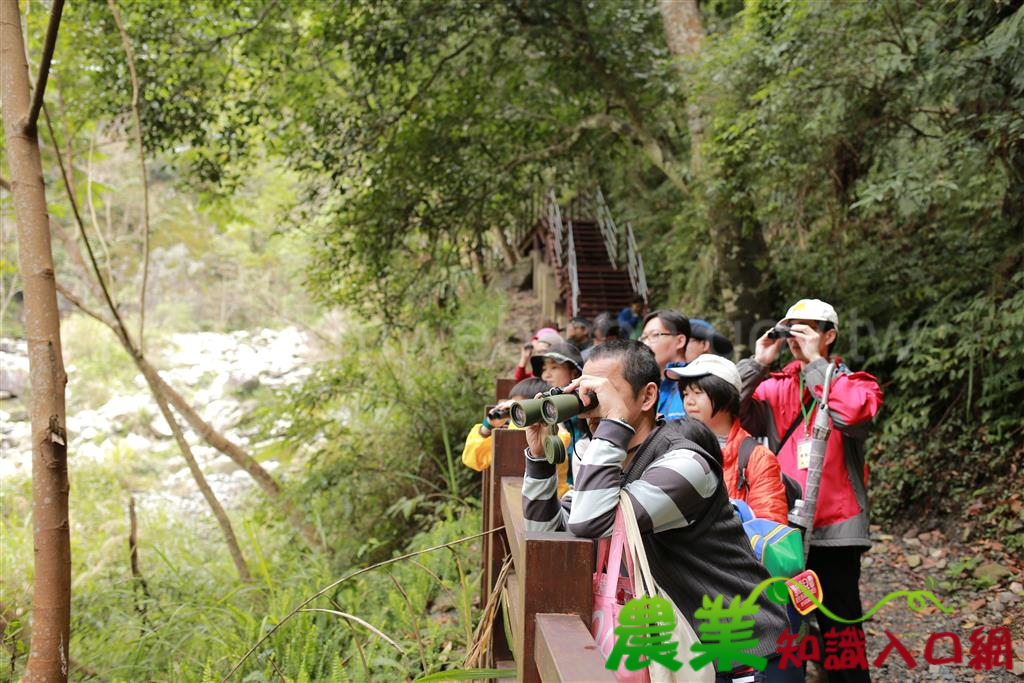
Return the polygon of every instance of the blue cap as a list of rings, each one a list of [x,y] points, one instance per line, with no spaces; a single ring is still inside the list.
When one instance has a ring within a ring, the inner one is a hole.
[[[710,323],[701,319],[689,319],[689,323],[691,328],[691,336],[696,339],[709,341],[711,346],[710,350],[715,354],[726,357],[732,354],[733,348],[732,342],[726,337],[717,331],[715,327]]]

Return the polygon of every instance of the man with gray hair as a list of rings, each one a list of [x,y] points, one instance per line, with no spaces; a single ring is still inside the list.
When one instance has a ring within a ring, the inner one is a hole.
[[[583,368],[584,374],[566,388],[579,391],[587,402],[591,393],[598,397],[598,404],[579,416],[586,419],[594,437],[582,456],[573,491],[556,498],[555,466],[544,458],[543,440],[547,432],[545,424],[527,427],[526,473],[523,485],[523,511],[527,530],[548,531],[566,530],[580,537],[597,539],[610,534],[623,490],[634,511],[654,578],[699,633],[694,613],[701,608],[705,596],[731,601],[738,596],[749,596],[756,585],[770,576],[765,568],[755,557],[749,541],[729,501],[722,475],[721,457],[715,437],[700,421],[685,419],[668,422],[659,419],[656,412],[661,368],[649,347],[631,340],[613,340],[594,348]],[[750,680],[786,683],[804,681],[801,668],[780,669],[775,643],[789,625],[784,607],[760,594],[752,634],[758,643],[744,652],[768,659],[765,672],[750,672]],[[722,681],[745,672],[743,667],[718,672]]]

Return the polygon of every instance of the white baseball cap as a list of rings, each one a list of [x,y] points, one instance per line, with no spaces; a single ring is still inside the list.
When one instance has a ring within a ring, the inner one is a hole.
[[[695,360],[682,367],[667,368],[664,373],[671,379],[698,378],[710,375],[720,378],[733,386],[737,392],[741,392],[742,385],[739,373],[735,364],[726,358],[709,353],[699,355]]]
[[[783,320],[788,320],[799,319],[830,322],[838,330],[838,316],[833,306],[819,299],[802,299],[789,308]]]

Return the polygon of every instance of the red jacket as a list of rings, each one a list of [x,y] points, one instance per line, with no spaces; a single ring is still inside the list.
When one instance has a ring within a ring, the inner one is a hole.
[[[832,428],[827,444],[820,491],[816,509],[812,544],[826,546],[870,546],[868,525],[867,474],[864,445],[866,429],[882,405],[882,395],[876,378],[865,372],[852,372],[842,364],[835,377],[828,397]],[[741,419],[744,427],[754,436],[767,436],[769,447],[776,451],[779,467],[805,486],[808,470],[797,468],[797,442],[804,438],[804,425],[800,423],[779,452],[779,440],[801,413],[801,403],[812,394],[819,399],[828,362],[823,358],[808,364],[804,372],[804,396],[799,396],[800,364],[795,360],[778,373],[769,373],[751,357],[738,363],[743,386],[741,397]],[[813,425],[817,404],[810,409],[808,424]]]
[[[739,445],[751,435],[741,427],[739,420],[735,420],[722,450],[723,462],[723,473],[730,498],[744,500],[750,507],[756,517],[767,519],[783,524],[788,524],[788,508],[785,488],[782,482],[780,468],[773,453],[760,444],[753,449],[746,470],[745,475],[748,485],[741,490],[738,487]]]

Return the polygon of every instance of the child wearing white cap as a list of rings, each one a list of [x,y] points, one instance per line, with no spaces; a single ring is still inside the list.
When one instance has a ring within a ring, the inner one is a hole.
[[[666,376],[678,380],[683,399],[683,407],[688,415],[705,423],[717,435],[722,451],[723,474],[730,498],[746,501],[756,516],[783,524],[787,523],[788,505],[780,469],[774,454],[758,442],[741,426],[738,418],[741,384],[739,372],[730,360],[714,354],[702,354],[685,366],[666,370]],[[741,460],[747,460],[741,472]]]

